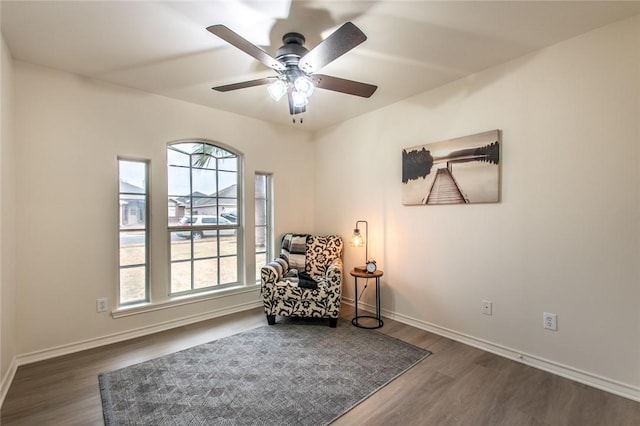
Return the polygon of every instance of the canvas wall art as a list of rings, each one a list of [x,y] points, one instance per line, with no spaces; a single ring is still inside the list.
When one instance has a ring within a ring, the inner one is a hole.
[[[464,204],[477,203],[494,203],[500,201],[500,155],[501,133],[498,129],[468,136],[407,148],[402,151],[402,181],[403,185],[402,200],[404,205]]]

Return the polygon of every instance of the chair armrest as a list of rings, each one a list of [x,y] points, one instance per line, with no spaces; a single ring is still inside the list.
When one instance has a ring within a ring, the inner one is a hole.
[[[343,270],[343,264],[341,258],[336,258],[331,262],[327,268],[325,273],[325,277],[328,289],[332,289],[336,286],[339,292],[341,290]]]
[[[261,282],[263,287],[267,285],[275,285],[276,282],[281,281],[284,276],[289,270],[289,266],[285,259],[277,258],[271,262],[261,268]]]

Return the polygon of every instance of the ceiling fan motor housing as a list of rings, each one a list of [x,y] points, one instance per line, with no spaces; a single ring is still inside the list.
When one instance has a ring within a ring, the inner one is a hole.
[[[288,68],[295,67],[297,68],[300,58],[307,54],[309,50],[304,47],[305,38],[302,34],[295,32],[291,32],[284,35],[282,39],[284,44],[276,52],[276,59],[284,64]]]
[[[300,33],[296,32],[290,32],[285,34],[282,38],[282,40],[285,45],[288,44],[296,44],[303,45],[306,41],[305,37]]]

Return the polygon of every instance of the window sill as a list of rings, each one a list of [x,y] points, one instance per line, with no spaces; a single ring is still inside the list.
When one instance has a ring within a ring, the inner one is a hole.
[[[215,290],[194,294],[173,297],[166,301],[154,303],[143,303],[120,308],[111,312],[112,317],[115,319],[151,312],[162,310],[175,307],[204,302],[210,300],[222,298],[240,294],[254,292],[260,289],[260,283],[245,285],[239,285],[232,287],[227,287],[223,289]]]

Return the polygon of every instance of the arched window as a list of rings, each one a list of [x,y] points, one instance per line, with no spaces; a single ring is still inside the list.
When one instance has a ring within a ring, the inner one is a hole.
[[[243,253],[240,222],[240,187],[241,179],[239,154],[227,148],[204,141],[182,141],[167,145],[168,185],[168,233],[170,244],[170,295],[181,294],[236,284],[241,280],[241,266],[238,253]]]

